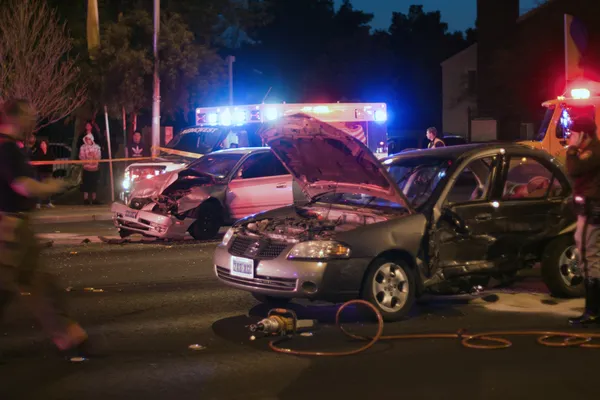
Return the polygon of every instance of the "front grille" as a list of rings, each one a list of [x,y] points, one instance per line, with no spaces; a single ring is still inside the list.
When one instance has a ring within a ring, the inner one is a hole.
[[[216,267],[218,277],[226,281],[243,285],[264,289],[269,289],[283,291],[295,291],[297,280],[292,278],[276,278],[258,275],[251,279],[247,279],[231,275],[230,270],[219,266]]]
[[[258,239],[240,236],[236,236],[233,240],[229,250],[230,254],[237,256],[245,257],[257,260],[268,260],[277,258],[289,245],[285,243],[279,243],[266,239]]]

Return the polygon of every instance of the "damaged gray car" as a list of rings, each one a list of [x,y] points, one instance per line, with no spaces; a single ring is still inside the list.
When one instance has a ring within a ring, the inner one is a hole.
[[[231,223],[240,218],[259,212],[292,204],[295,196],[303,197],[299,188],[283,165],[267,147],[256,148],[239,148],[217,151],[204,156],[183,169],[151,177],[137,183],[128,204],[117,202],[112,205],[113,220],[122,238],[137,233],[147,236],[165,239],[182,239],[188,234],[199,241],[214,238],[223,224]]]
[[[386,320],[398,320],[408,313],[418,296],[425,292],[450,293],[469,291],[474,285],[489,286],[510,282],[518,271],[541,263],[544,280],[554,295],[580,297],[582,290],[572,236],[575,218],[570,208],[571,185],[558,163],[547,153],[514,144],[474,144],[403,153],[380,162],[362,143],[330,125],[303,115],[289,117],[262,131],[264,139],[301,187],[310,200],[248,217],[237,222],[226,234],[214,254],[215,274],[227,285],[250,292],[260,301],[278,304],[297,298],[337,302],[361,297],[377,307]]]

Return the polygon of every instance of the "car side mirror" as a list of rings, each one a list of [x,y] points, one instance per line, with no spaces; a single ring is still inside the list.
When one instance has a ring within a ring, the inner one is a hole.
[[[456,231],[456,232],[460,234],[465,235],[469,233],[468,229],[462,218],[456,213],[449,208],[444,208],[442,211],[441,219],[452,226]]]

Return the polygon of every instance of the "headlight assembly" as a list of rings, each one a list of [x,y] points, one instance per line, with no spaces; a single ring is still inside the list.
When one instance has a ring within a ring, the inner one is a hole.
[[[318,260],[337,259],[342,259],[349,258],[351,253],[350,248],[338,242],[332,241],[308,241],[296,244],[289,253],[287,258],[291,260],[298,259]]]
[[[233,227],[232,227],[228,229],[224,236],[220,245],[227,246],[231,239],[234,233],[234,231]]]

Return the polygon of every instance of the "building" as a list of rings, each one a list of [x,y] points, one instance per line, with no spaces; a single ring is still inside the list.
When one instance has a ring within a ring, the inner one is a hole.
[[[474,44],[441,63],[442,70],[443,112],[443,131],[445,135],[458,135],[466,137],[469,130],[469,123],[472,111],[477,108],[477,44]]]
[[[520,16],[519,0],[477,0],[478,44],[466,50],[470,55],[466,56],[464,51],[455,55],[442,63],[443,85],[443,109],[444,131],[469,136],[469,129],[477,141],[475,125],[481,121],[493,122],[498,140],[510,140],[532,137],[538,128],[544,112],[541,103],[564,93],[565,87],[564,15],[568,14],[580,19],[588,29],[588,49],[581,62],[589,79],[599,79],[597,73],[600,69],[600,0],[549,0],[535,9]],[[467,99],[460,97],[461,103],[456,106],[457,90],[464,80],[459,75],[469,73],[476,82],[475,93]],[[471,113],[459,112],[466,107]],[[476,58],[475,69],[472,59]],[[452,79],[455,83],[445,81]]]

